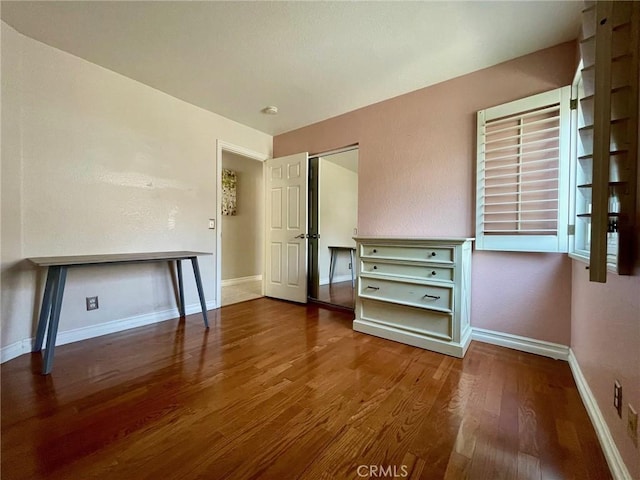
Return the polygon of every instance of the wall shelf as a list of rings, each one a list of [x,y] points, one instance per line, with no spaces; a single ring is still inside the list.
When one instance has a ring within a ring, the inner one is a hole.
[[[627,184],[627,182],[615,181],[611,181],[608,183],[609,187],[613,187],[625,185]],[[586,184],[581,184],[576,187],[580,188],[592,188],[594,184],[588,183]]]
[[[580,213],[582,214],[577,214],[577,217],[580,218],[591,218],[593,214],[589,213]],[[608,217],[619,217],[622,215],[618,212],[608,212]]]

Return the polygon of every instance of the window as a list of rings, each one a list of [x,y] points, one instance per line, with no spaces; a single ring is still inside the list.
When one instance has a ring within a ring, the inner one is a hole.
[[[573,86],[572,98],[576,99],[576,108],[572,112],[572,150],[571,155],[573,180],[572,185],[573,192],[572,215],[574,228],[569,252],[585,260],[589,259],[591,232],[589,215],[592,209],[591,187],[592,181],[592,170],[591,147],[584,141],[589,137],[588,131],[583,128],[591,123],[590,110],[585,110],[585,96],[584,81],[581,73],[582,67],[582,62],[578,69]],[[581,129],[583,133],[579,133]]]
[[[573,198],[572,215],[574,228],[569,251],[575,256],[587,261],[590,259],[592,227],[591,223],[593,192],[593,82],[588,82],[586,89],[582,72],[584,63],[580,63],[573,86],[572,98],[576,99],[576,107],[572,114],[572,132],[574,144],[571,155],[572,168],[574,177],[573,186],[574,191]],[[619,211],[619,202],[617,198],[616,186],[620,183],[620,170],[612,164],[610,186],[610,198],[608,203],[607,244],[607,264],[610,269],[615,270],[617,262],[618,245],[617,218],[614,213]],[[617,157],[613,156],[613,162]]]
[[[570,86],[478,112],[477,131],[477,174],[476,249],[483,250],[546,252],[566,252],[570,243],[572,256],[588,261],[590,281],[606,282],[607,270],[626,275],[632,274],[637,251],[637,179],[639,78],[637,74],[640,55],[640,2],[617,2],[598,1],[589,3],[583,11],[582,36],[580,42],[581,64],[573,85],[573,97]]]
[[[569,196],[570,170],[570,106],[571,86],[562,88],[480,111],[477,118],[477,182],[476,249],[484,250],[546,252],[568,252]]]

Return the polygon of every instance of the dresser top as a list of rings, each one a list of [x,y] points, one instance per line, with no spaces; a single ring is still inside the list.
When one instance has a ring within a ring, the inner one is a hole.
[[[446,244],[462,244],[466,242],[471,242],[476,239],[472,237],[412,237],[390,236],[355,236],[353,240],[360,242],[377,242],[400,243],[423,243]]]

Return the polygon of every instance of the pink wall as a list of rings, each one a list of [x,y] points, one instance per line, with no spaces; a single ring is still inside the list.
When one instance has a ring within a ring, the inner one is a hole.
[[[575,261],[573,266],[572,299],[572,323],[571,346],[575,356],[614,438],[632,478],[640,479],[640,453],[626,432],[626,404],[631,403],[637,412],[640,412],[640,276],[619,276],[609,272],[606,284],[590,283],[584,262]],[[623,419],[619,418],[613,406],[613,385],[616,378],[623,385]]]
[[[608,272],[606,284],[588,282],[588,274],[583,263],[577,261],[573,262],[571,344],[575,356],[596,400],[632,478],[640,480],[640,452],[626,433],[627,404],[631,404],[640,414],[640,196],[638,194],[636,212],[636,263],[634,276],[619,276]],[[619,418],[612,405],[613,384],[616,379],[620,381],[623,388],[623,417]],[[640,186],[640,167],[637,180]],[[640,138],[640,126],[637,134]],[[640,154],[637,160],[640,165]]]
[[[472,326],[478,327],[569,345],[571,332],[570,327],[571,309],[571,261],[566,254],[519,253],[499,252],[477,252],[473,253],[472,292]],[[553,329],[544,333],[543,329]]]
[[[274,156],[280,156],[302,151],[317,153],[359,143],[359,171],[358,228],[361,235],[447,236],[474,236],[475,158],[475,115],[477,110],[570,84],[576,68],[576,49],[573,41],[351,112],[274,138]],[[473,264],[472,324],[476,326],[568,345],[570,341],[570,290],[571,264],[564,255],[514,254],[491,252],[475,252]]]

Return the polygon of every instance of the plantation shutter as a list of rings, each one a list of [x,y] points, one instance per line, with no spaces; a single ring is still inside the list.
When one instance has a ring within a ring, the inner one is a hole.
[[[477,182],[476,249],[483,250],[546,252],[566,252],[568,248],[568,235],[570,120],[570,86],[555,90],[480,111],[477,116]]]

